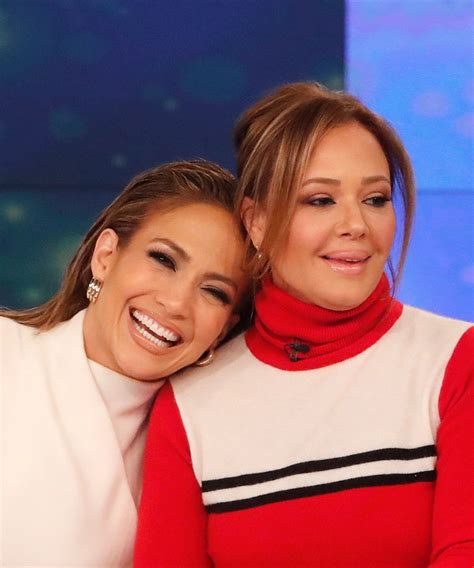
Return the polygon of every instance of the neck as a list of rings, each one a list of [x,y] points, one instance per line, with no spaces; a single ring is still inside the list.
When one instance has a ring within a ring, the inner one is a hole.
[[[247,333],[246,338],[249,348],[256,357],[267,364],[286,370],[305,370],[330,365],[354,356],[371,346],[392,326],[401,314],[402,308],[401,304],[391,296],[387,277],[383,275],[377,286],[370,296],[358,307],[345,311],[336,311],[305,303],[291,296],[279,288],[269,279],[265,280],[256,299],[256,317],[255,324]]]

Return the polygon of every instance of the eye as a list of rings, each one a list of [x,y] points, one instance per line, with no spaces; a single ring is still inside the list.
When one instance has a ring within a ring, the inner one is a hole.
[[[203,290],[214,298],[216,299],[224,305],[229,305],[231,304],[231,300],[228,294],[226,293],[222,290],[218,288],[207,286],[209,287],[204,287]]]
[[[326,207],[335,204],[335,202],[333,198],[328,196],[322,196],[320,197],[316,197],[309,199],[307,203],[310,205],[317,207]]]
[[[148,256],[152,258],[157,262],[169,269],[176,271],[176,264],[172,257],[167,254],[160,251],[149,251]]]
[[[368,198],[364,200],[364,203],[374,207],[381,208],[385,206],[387,202],[391,202],[391,198],[384,195],[377,195]]]

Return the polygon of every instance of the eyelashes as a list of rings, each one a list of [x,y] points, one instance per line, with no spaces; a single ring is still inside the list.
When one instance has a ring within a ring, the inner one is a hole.
[[[384,207],[387,203],[391,201],[391,198],[383,195],[377,195],[379,196],[375,196],[367,198],[367,199],[363,202],[378,208]]]
[[[224,291],[217,288],[211,287],[207,287],[203,288],[203,290],[208,293],[214,298],[221,302],[224,305],[229,305],[231,304],[231,300],[230,298]]]
[[[148,256],[152,258],[159,263],[168,268],[176,272],[176,264],[173,258],[167,254],[160,251],[149,251]]]
[[[363,200],[363,203],[373,207],[380,208],[384,207],[387,203],[392,201],[391,197],[383,195],[376,195]],[[307,201],[309,205],[320,208],[328,207],[336,204],[336,201],[332,197],[328,196],[324,196],[320,197],[312,198]]]
[[[335,201],[330,197],[326,196],[324,197],[319,197],[308,200],[308,204],[309,204],[316,207],[324,207],[329,206],[335,204]]]
[[[161,265],[166,268],[174,272],[177,272],[177,265],[174,259],[168,254],[157,250],[148,251],[147,255]],[[201,289],[213,299],[218,300],[222,304],[226,306],[232,303],[231,297],[226,292],[219,288],[211,286],[205,286]]]

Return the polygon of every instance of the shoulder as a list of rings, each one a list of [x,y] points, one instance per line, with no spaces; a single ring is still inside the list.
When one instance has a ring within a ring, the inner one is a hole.
[[[225,375],[226,381],[234,379],[241,374],[243,370],[251,363],[251,359],[245,341],[243,334],[236,337],[221,347],[216,350],[215,359],[211,364],[203,367],[189,367],[173,376],[170,381],[172,385],[175,395],[181,395],[202,389],[206,389],[210,386],[221,381]]]
[[[0,316],[0,345],[5,349],[13,348],[15,345],[19,345],[23,342],[34,338],[39,333],[37,329],[27,325],[21,324],[14,320],[4,316]]]
[[[0,318],[0,329],[2,332],[15,330],[19,331],[23,329],[34,329],[30,327],[23,324],[21,324],[13,319],[12,319],[7,316],[3,315]]]
[[[254,358],[247,347],[243,333],[216,350],[216,358],[210,365],[203,367],[189,367],[172,378],[171,383],[177,405],[182,412],[187,410],[193,413],[211,409],[220,404],[223,400],[239,396],[248,387],[249,383],[255,383],[256,376],[258,369],[264,365]]]
[[[413,327],[417,327],[421,330],[422,329],[428,333],[460,334],[464,333],[466,330],[474,325],[473,323],[436,314],[431,312],[407,305],[405,305],[402,313],[401,321]]]
[[[38,337],[39,333],[37,329],[17,322],[7,317],[0,317],[0,374],[5,379],[13,374],[17,376],[28,368],[34,368],[38,363],[37,351]],[[29,363],[33,361],[33,366]]]
[[[404,339],[408,346],[412,349],[423,349],[432,353],[441,353],[449,357],[462,337],[469,329],[473,327],[472,323],[439,315],[410,306],[404,306],[402,315],[392,329],[392,335],[400,339]]]
[[[462,336],[458,342],[447,364],[439,400],[439,410],[442,418],[449,408],[456,407],[461,399],[468,400],[468,412],[472,418],[472,410],[474,402],[474,327],[470,327]],[[474,429],[474,423],[471,418],[470,423]]]
[[[2,363],[12,361],[17,367],[20,360],[24,362],[35,360],[39,356],[43,357],[45,353],[53,352],[54,353],[68,351],[75,342],[77,336],[82,335],[82,322],[83,314],[80,312],[71,319],[60,323],[48,330],[42,331],[34,327],[23,324],[4,316],[0,317],[0,359]]]
[[[472,354],[474,350],[474,327],[472,323],[442,316],[409,306],[405,306],[402,315],[393,328],[391,345],[397,362],[397,369],[404,370],[408,367],[412,372],[407,372],[407,376],[414,377],[423,384],[431,384],[434,388],[432,400],[437,402],[444,397],[447,390],[463,390],[465,382],[470,377],[473,364]]]

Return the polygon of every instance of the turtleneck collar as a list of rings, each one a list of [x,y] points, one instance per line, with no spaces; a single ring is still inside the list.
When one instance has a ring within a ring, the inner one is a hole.
[[[246,332],[246,342],[253,355],[266,364],[285,370],[305,370],[319,368],[336,363],[357,355],[372,345],[391,328],[402,312],[402,305],[391,296],[388,280],[384,274],[372,294],[358,307],[345,311],[334,311],[298,300],[276,286],[269,277],[264,280],[256,298],[256,317],[254,326]]]

